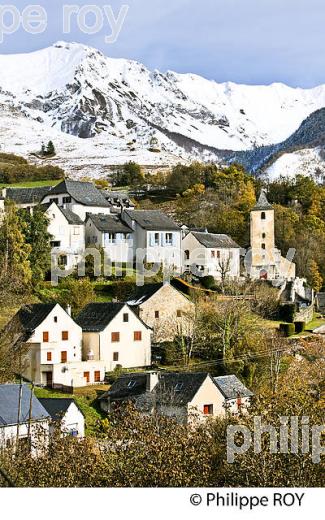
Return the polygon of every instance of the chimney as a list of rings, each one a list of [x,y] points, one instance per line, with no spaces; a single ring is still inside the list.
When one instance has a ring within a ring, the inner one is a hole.
[[[146,390],[148,392],[152,392],[155,387],[158,383],[159,379],[159,374],[160,373],[151,371],[147,373]]]
[[[67,305],[66,310],[67,314],[71,317],[72,313],[71,305]]]

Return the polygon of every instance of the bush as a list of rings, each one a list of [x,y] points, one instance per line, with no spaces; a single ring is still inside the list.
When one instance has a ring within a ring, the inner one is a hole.
[[[306,326],[306,322],[302,321],[298,322],[295,322],[295,332],[298,334],[305,331]]]
[[[293,323],[281,323],[280,326],[280,331],[287,337],[289,337],[295,334],[296,330],[295,329],[295,324]]]
[[[289,303],[291,304],[284,304],[280,306],[279,315],[280,313],[280,319],[288,323],[294,323],[294,320],[296,311],[296,307],[294,303]]]
[[[215,285],[215,280],[213,276],[206,276],[202,278],[201,282],[204,288],[210,290],[214,289],[216,284]]]

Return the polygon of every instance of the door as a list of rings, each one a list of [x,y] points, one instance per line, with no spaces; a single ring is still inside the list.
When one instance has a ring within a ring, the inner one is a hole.
[[[53,376],[52,372],[47,372],[45,373],[46,375],[46,386],[51,388],[53,384]]]
[[[86,380],[87,384],[90,383],[90,372],[84,372],[83,376]]]
[[[94,374],[94,380],[97,384],[98,383],[101,381],[101,376],[100,371],[95,371]]]

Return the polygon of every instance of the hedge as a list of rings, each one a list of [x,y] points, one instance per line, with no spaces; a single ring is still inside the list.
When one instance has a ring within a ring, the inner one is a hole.
[[[289,337],[295,334],[296,330],[295,329],[295,324],[293,323],[281,323],[280,326],[280,331],[287,337]]]
[[[280,315],[280,319],[288,323],[294,323],[294,320],[296,312],[296,306],[293,302],[288,304],[284,304],[280,306],[279,315]]]

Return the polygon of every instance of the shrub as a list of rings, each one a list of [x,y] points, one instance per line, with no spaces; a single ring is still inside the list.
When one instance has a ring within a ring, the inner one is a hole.
[[[305,331],[306,326],[306,322],[302,321],[298,321],[300,322],[295,322],[295,332],[298,334]]]
[[[281,323],[280,326],[280,331],[287,337],[289,337],[295,334],[296,330],[295,329],[295,324],[293,323]]]
[[[280,306],[280,312],[279,310],[280,318],[280,319],[288,323],[293,323],[296,311],[296,307],[294,303],[289,303],[291,304],[284,304]]]
[[[215,281],[214,277],[210,275],[211,276],[206,276],[202,278],[201,282],[204,288],[210,290],[215,288]]]

